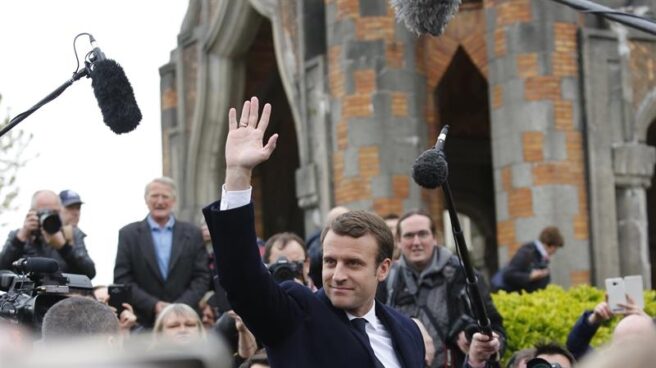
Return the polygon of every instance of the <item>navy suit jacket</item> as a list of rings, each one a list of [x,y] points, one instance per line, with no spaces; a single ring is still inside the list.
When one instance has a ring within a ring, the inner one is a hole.
[[[359,368],[374,367],[373,359],[364,344],[352,328],[344,311],[334,307],[322,289],[314,294],[310,289],[291,281],[279,285],[275,283],[261,259],[257,246],[254,225],[253,204],[220,212],[219,202],[215,202],[203,210],[213,242],[220,282],[226,290],[230,303],[256,337],[261,340],[266,347],[271,367],[300,368],[341,368],[348,367]],[[376,301],[376,314],[390,333],[399,362],[405,368],[424,368],[424,344],[419,330],[413,321],[381,303]]]

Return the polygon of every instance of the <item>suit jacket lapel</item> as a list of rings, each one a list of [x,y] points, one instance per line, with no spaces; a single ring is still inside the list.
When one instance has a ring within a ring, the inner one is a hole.
[[[168,273],[170,277],[172,275],[172,271],[176,263],[179,259],[184,249],[186,237],[186,234],[183,228],[179,225],[177,219],[173,227],[171,256],[169,262]]]
[[[400,331],[402,327],[398,325],[394,319],[390,317],[383,307],[382,303],[376,300],[376,315],[387,329],[391,335],[395,352],[398,354],[398,360],[402,367],[408,367],[410,363],[406,358],[412,356],[413,352],[409,351],[410,345],[400,343],[405,337],[401,335]]]
[[[139,244],[141,248],[147,263],[151,270],[158,278],[162,283],[164,282],[161,273],[157,264],[157,260],[155,250],[155,246],[153,241],[150,227],[146,219],[144,219],[139,229]]]

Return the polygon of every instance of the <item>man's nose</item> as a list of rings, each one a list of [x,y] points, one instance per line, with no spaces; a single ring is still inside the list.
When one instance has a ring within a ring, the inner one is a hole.
[[[343,264],[339,263],[338,263],[335,268],[333,273],[333,277],[332,277],[335,282],[341,282],[345,281],[347,277],[345,271]]]

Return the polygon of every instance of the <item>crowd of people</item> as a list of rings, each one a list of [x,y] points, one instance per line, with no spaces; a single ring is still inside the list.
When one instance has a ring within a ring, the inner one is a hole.
[[[144,219],[127,225],[119,231],[113,285],[72,287],[44,309],[32,308],[32,326],[37,342],[27,344],[24,329],[16,327],[9,313],[0,318],[0,340],[6,344],[0,355],[30,350],[26,345],[44,346],[73,337],[96,336],[107,350],[119,355],[127,343],[147,336],[149,342],[143,351],[174,346],[178,348],[205,346],[217,336],[230,354],[230,367],[499,367],[507,344],[503,318],[494,305],[486,282],[479,276],[477,286],[490,320],[487,334],[479,328],[459,258],[441,244],[442,235],[430,212],[415,209],[402,214],[377,214],[338,206],[326,214],[325,226],[305,240],[297,234],[285,232],[272,235],[262,245],[255,232],[251,179],[252,170],[269,158],[277,143],[277,133],[263,141],[272,107],[266,104],[260,116],[259,101],[254,97],[245,103],[238,121],[235,108],[229,111],[229,131],[226,144],[226,173],[220,200],[202,209],[205,221],[201,227],[176,218],[173,212],[177,195],[174,180],[165,177],[154,179],[145,186],[144,199],[149,212]],[[86,249],[84,232],[78,227],[83,202],[75,191],[36,191],[22,227],[10,233],[0,255],[0,269],[9,270],[15,262],[28,257],[41,257],[55,260],[61,273],[95,277],[95,266]],[[590,311],[583,311],[563,346],[548,342],[512,354],[507,367],[574,367],[585,355],[593,355],[590,342],[601,323],[615,316],[604,301]],[[532,292],[549,284],[549,259],[565,243],[557,227],[546,227],[535,241],[523,245],[512,259],[492,280],[493,289]],[[640,308],[630,301],[613,335],[612,346],[656,341],[654,321]],[[62,279],[38,278],[44,284]]]

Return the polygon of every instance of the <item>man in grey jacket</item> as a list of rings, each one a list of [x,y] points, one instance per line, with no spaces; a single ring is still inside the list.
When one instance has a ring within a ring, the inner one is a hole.
[[[59,197],[55,192],[48,190],[39,190],[32,197],[31,207],[26,216],[23,225],[20,229],[10,232],[5,245],[0,254],[0,269],[10,269],[13,262],[21,258],[32,257],[42,257],[51,258],[58,261],[60,272],[87,275],[91,280],[96,274],[95,266],[88,253],[84,241],[84,235],[77,227],[69,225],[61,226],[61,220],[59,216],[61,209],[61,202]],[[45,230],[41,223],[45,217],[49,217],[49,221],[56,222],[59,218],[59,229],[51,233]]]

